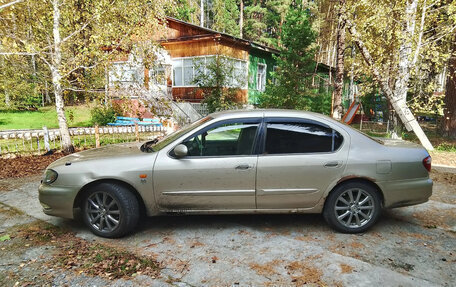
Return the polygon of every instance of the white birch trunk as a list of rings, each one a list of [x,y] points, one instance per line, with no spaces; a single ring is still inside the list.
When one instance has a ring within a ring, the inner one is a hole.
[[[244,9],[244,0],[240,0],[240,16],[239,21],[240,35],[241,40],[243,37],[243,25]]]
[[[5,103],[6,107],[10,108],[8,107],[10,107],[10,98],[9,94],[7,90],[5,90]]]
[[[394,86],[393,94],[395,99],[401,107],[406,107],[406,98],[408,89],[408,85],[410,77],[410,59],[412,52],[412,41],[415,28],[416,16],[418,0],[413,0],[410,2],[407,1],[405,12],[405,22],[403,23],[402,36],[402,42],[400,46],[399,52],[399,56],[398,73]],[[410,130],[408,123],[404,123],[407,129]]]
[[[353,37],[353,40],[357,46],[366,62],[370,67],[375,78],[380,85],[383,92],[405,126],[406,126],[407,130],[412,130],[417,136],[423,146],[428,150],[434,150],[432,145],[423,131],[419,125],[416,119],[404,101],[401,101],[397,99],[396,95],[390,87],[387,78],[383,77],[380,73],[373,60],[368,50],[357,31],[355,26],[347,20],[347,25],[350,32]]]
[[[204,27],[204,0],[201,0],[200,3],[200,26],[203,27]]]
[[[50,66],[52,77],[52,82],[54,87],[54,91],[56,107],[57,116],[59,127],[62,143],[61,147],[64,153],[70,153],[74,152],[74,148],[72,144],[71,139],[68,128],[66,117],[64,111],[64,103],[61,82],[62,77],[60,72],[62,56],[61,49],[61,40],[59,27],[60,17],[60,0],[52,0],[53,12],[53,27],[54,49],[52,57],[52,62]]]

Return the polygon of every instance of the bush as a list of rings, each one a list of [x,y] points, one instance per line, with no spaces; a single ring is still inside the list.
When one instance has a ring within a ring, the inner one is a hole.
[[[114,122],[116,119],[117,114],[114,108],[110,106],[103,106],[101,107],[96,107],[91,110],[91,121],[92,125],[104,126],[108,124],[109,123]]]

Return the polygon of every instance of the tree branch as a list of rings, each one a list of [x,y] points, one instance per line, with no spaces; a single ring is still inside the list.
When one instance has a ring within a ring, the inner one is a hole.
[[[96,15],[95,15],[90,19],[83,25],[78,29],[74,31],[60,41],[60,45],[68,40],[75,35],[81,32],[85,29],[86,29],[89,24],[96,18]],[[50,45],[45,47],[40,50],[43,50],[48,49],[52,47],[54,45],[52,44]],[[114,3],[116,1],[112,1],[109,5],[111,7]],[[105,9],[100,15],[103,15],[106,11]]]
[[[424,42],[422,45],[422,47],[434,42],[436,42],[449,35],[456,29],[456,25],[454,25],[447,31],[442,32],[440,35],[438,34],[435,35],[435,37],[432,37],[427,40],[429,41]],[[440,36],[437,36],[438,35]]]
[[[87,90],[75,88],[67,87],[68,88],[64,88],[61,90],[66,90],[78,92],[82,92],[95,93],[103,93],[106,91],[103,89],[91,90]]]
[[[100,64],[100,62],[97,62],[96,64],[89,66],[79,66],[69,71],[63,75],[63,77],[67,77],[68,76],[72,73],[76,71],[76,70],[83,69],[85,70],[94,68]]]
[[[0,55],[6,56],[10,55],[14,55],[31,56],[36,55],[39,53],[35,52],[0,52]]]
[[[8,7],[13,5],[24,1],[25,0],[16,0],[11,2],[10,2],[6,4],[4,4],[0,6],[0,10],[1,10]]]
[[[422,38],[424,30],[425,19],[426,13],[426,0],[424,0],[423,5],[421,18],[420,29],[418,36],[418,41],[416,47],[415,53],[413,59],[411,63],[411,66],[415,66],[418,58],[421,46]],[[417,71],[417,67],[415,67],[415,71]]]

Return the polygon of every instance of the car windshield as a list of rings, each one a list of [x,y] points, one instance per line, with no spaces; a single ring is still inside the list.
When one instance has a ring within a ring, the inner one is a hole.
[[[207,116],[191,124],[186,126],[181,129],[174,132],[168,135],[157,141],[157,139],[144,143],[141,147],[141,150],[145,152],[156,152],[162,149],[172,142],[186,133],[199,126],[213,119],[212,117]]]

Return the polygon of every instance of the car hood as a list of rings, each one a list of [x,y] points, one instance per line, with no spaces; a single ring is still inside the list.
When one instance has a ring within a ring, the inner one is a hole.
[[[140,149],[141,143],[134,142],[136,143],[131,143],[117,144],[109,145],[98,148],[91,149],[76,153],[66,156],[52,163],[49,168],[70,163],[82,162],[87,161],[103,159],[112,159],[124,157],[131,157],[137,155],[143,154]]]

